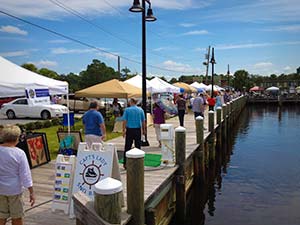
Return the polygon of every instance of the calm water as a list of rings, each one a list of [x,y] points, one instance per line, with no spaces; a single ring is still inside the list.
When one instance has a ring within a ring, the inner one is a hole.
[[[283,106],[281,111],[277,106],[263,105],[258,106],[248,107],[241,116],[239,125],[232,131],[234,136],[230,139],[228,148],[222,147],[217,156],[216,161],[210,165],[210,171],[205,185],[196,185],[197,191],[192,194],[193,197],[188,208],[188,224],[223,225],[300,225],[300,106]]]

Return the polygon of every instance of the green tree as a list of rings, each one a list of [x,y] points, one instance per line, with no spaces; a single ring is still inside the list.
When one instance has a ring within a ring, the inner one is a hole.
[[[130,69],[126,67],[121,70],[122,74],[122,78],[127,78],[127,77],[131,71],[130,70]]]
[[[173,78],[168,82],[172,84],[178,82],[176,78]]]
[[[26,64],[22,64],[21,66],[26,69],[31,71],[37,73],[38,69],[37,68],[34,64],[30,63],[24,63]]]
[[[54,71],[46,68],[42,68],[40,69],[36,72],[47,77],[55,79],[59,79],[61,77]]]
[[[239,70],[234,73],[234,88],[236,89],[243,90],[244,88],[249,89],[250,84],[249,83],[249,73],[245,70]]]
[[[72,73],[67,74],[69,75],[60,75],[60,80],[67,81],[69,85],[69,92],[72,93],[73,93],[81,89],[82,89],[80,85],[81,83],[81,77],[79,75]]]
[[[113,79],[117,79],[119,78],[119,74],[113,68],[109,67],[107,67],[105,63],[101,62],[100,60],[94,59],[92,62],[92,64],[88,65],[86,70],[80,72],[81,82],[81,88],[85,88],[100,83]]]

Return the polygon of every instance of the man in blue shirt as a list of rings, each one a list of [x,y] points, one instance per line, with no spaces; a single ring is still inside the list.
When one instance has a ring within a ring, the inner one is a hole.
[[[136,148],[140,149],[141,147],[141,134],[145,135],[146,131],[146,123],[144,111],[139,107],[136,106],[137,101],[133,98],[131,98],[129,102],[130,107],[126,108],[123,115],[123,137],[125,137],[125,141],[124,160],[124,167],[126,170],[126,152],[131,149],[134,140],[134,144]]]
[[[87,143],[90,148],[92,144],[93,143],[100,143],[104,140],[106,139],[106,129],[104,121],[102,114],[98,111],[99,107],[97,101],[96,103],[95,101],[90,103],[89,110],[83,115],[83,119],[82,120],[84,125],[85,133],[85,140]]]

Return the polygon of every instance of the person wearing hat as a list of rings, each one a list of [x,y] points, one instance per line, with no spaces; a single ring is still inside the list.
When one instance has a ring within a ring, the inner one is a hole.
[[[199,93],[195,99],[194,100],[192,106],[192,111],[193,109],[195,119],[199,116],[204,117],[204,112],[203,114],[204,110],[203,111],[204,107],[204,102],[203,93]]]
[[[98,111],[99,107],[97,102],[95,101],[94,101],[90,103],[89,110],[85,112],[82,118],[82,120],[84,127],[85,136],[85,140],[88,146],[91,147],[92,143],[100,143],[104,140],[106,139],[106,128],[102,114]]]
[[[124,158],[123,156],[124,164],[124,169],[126,169],[126,152],[130,150],[132,146],[132,145],[134,141],[135,148],[141,149],[141,136],[146,134],[146,121],[144,112],[141,107],[136,106],[137,102],[136,98],[131,98],[129,101],[129,106],[131,107],[127,107],[124,111],[123,118],[122,116],[123,122],[123,136],[125,139]]]
[[[179,94],[176,100],[176,103],[178,111],[178,116],[180,124],[180,126],[184,126],[184,117],[186,109],[186,101],[183,96],[183,94]]]

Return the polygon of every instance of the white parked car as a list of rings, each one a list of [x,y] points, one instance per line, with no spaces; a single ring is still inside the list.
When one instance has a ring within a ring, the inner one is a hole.
[[[62,117],[64,113],[68,112],[68,108],[62,105],[55,104],[35,105],[30,105],[28,104],[28,100],[25,98],[18,98],[8,103],[6,103],[1,106],[1,111],[0,109],[1,114],[5,115],[10,119],[18,118],[23,117],[37,118],[48,119],[55,117]]]

